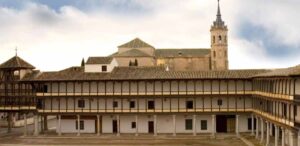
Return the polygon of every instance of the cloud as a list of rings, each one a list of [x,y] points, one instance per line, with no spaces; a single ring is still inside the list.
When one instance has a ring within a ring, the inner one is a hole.
[[[0,2],[0,20],[2,23],[0,29],[2,37],[0,37],[0,63],[6,60],[14,55],[14,48],[18,45],[20,56],[37,67],[42,70],[56,70],[76,65],[80,65],[81,59],[90,56],[105,56],[113,53],[117,51],[117,46],[127,42],[136,37],[139,37],[157,48],[168,48],[195,47],[210,48],[210,34],[209,30],[216,14],[216,2],[207,0],[187,0],[183,1],[179,0],[151,0],[147,1],[133,0],[125,0],[79,1],[81,0],[70,1],[66,0],[53,2],[48,0],[38,1],[33,0],[14,7],[13,3],[9,5]],[[299,37],[297,37],[300,32],[298,28],[300,21],[292,18],[296,15],[299,8],[298,2],[294,0],[290,0],[283,4],[281,0],[277,0],[270,2],[262,2],[258,0],[243,2],[236,0],[228,0],[226,2],[221,0],[221,6],[222,16],[229,28],[229,54],[230,68],[262,68],[285,67],[300,63],[300,60],[295,56],[300,54],[299,43]],[[273,8],[283,10],[278,12],[274,18],[272,11]],[[273,51],[278,51],[277,56]],[[281,56],[278,53],[287,55]]]

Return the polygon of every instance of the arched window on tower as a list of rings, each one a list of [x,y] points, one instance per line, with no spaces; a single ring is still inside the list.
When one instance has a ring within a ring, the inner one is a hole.
[[[221,43],[222,39],[221,35],[217,38],[219,39],[219,43]]]
[[[227,36],[224,36],[224,42],[227,43]]]
[[[213,57],[216,57],[216,51],[213,51]]]
[[[213,36],[213,40],[212,41],[214,45],[215,42],[215,36]]]

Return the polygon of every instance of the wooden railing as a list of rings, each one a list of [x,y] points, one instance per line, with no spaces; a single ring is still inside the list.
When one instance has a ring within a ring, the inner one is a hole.
[[[252,91],[229,91],[231,92],[224,91],[218,92],[212,91],[214,92],[208,91],[196,91],[198,92],[190,91],[183,91],[177,92],[179,91],[165,92],[158,91],[156,92],[124,92],[120,93],[106,92],[108,93],[98,92],[99,93],[94,92],[88,93],[90,92],[83,92],[75,93],[71,92],[49,93],[40,93],[42,92],[36,93],[36,96],[114,96],[139,95],[248,95],[252,94]]]
[[[280,94],[276,94],[267,92],[257,91],[253,91],[253,95],[257,95],[262,96],[273,98],[280,99],[290,100],[294,100],[294,96],[292,95]]]

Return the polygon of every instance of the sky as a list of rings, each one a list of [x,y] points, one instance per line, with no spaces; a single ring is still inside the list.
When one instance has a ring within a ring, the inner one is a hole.
[[[107,56],[117,51],[118,46],[138,37],[156,48],[210,48],[210,27],[216,18],[217,8],[217,0],[25,0],[0,0],[0,64],[16,54],[15,48],[19,56],[42,71],[53,71],[80,65],[83,57],[86,61],[89,56]],[[300,0],[220,0],[222,17],[229,30],[228,39],[229,65],[230,69],[250,69],[291,67],[300,64],[300,19],[298,19],[300,11]]]

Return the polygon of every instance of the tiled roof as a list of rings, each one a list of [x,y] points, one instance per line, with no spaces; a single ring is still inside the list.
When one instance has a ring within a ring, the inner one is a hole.
[[[89,57],[86,63],[87,64],[110,64],[113,59],[112,57]]]
[[[143,52],[139,50],[135,49],[133,49],[120,53],[116,53],[111,56],[115,57],[151,57],[150,55]]]
[[[271,70],[270,72],[262,73],[254,76],[257,77],[280,77],[295,76],[300,76],[300,65],[297,66],[288,68],[281,69],[277,69]]]
[[[0,65],[0,69],[33,69],[36,68],[24,60],[17,56],[14,56],[14,57],[5,62]]]
[[[128,48],[139,48],[148,47],[155,48],[145,42],[138,38],[135,38],[135,39],[131,41],[119,46],[121,49],[121,47]]]
[[[255,75],[261,73],[268,71],[266,70],[239,70],[217,71],[176,71],[167,71],[162,67],[115,67],[113,71],[109,73],[85,73],[81,67],[73,67],[61,71],[55,72],[45,72],[37,75],[37,76],[29,78],[24,78],[23,81],[47,81],[66,80],[70,80],[74,81],[81,80],[137,80],[166,79],[245,79],[250,78]]]
[[[155,55],[157,58],[164,57],[162,58],[169,57],[202,57],[206,55],[210,54],[211,50],[209,49],[200,49],[202,48],[194,49],[187,49],[181,48],[183,49],[156,49],[155,51]]]

